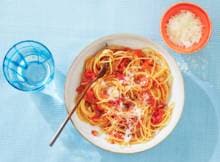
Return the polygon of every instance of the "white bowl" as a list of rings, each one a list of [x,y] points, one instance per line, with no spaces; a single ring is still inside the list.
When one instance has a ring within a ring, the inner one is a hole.
[[[112,44],[125,46],[133,48],[141,48],[150,47],[154,49],[160,53],[165,58],[169,65],[173,78],[173,84],[172,86],[170,102],[175,103],[175,107],[174,107],[171,119],[166,127],[161,130],[153,139],[149,141],[144,143],[127,146],[121,146],[117,144],[111,144],[106,141],[101,135],[96,137],[91,134],[91,130],[95,127],[90,125],[84,122],[79,119],[75,112],[71,119],[73,124],[83,137],[84,137],[95,145],[101,148],[112,152],[123,153],[133,153],[143,151],[151,148],[155,146],[165,139],[172,131],[176,125],[180,118],[183,109],[184,101],[184,85],[181,73],[174,59],[168,52],[158,45],[147,39],[139,36],[127,34],[116,34],[114,35],[106,36],[95,41],[85,48],[80,53],[73,62],[70,68],[66,79],[65,88],[65,101],[67,110],[69,113],[71,109],[75,103],[76,89],[79,85],[84,63],[85,59],[89,56],[93,54],[100,49],[107,43],[110,45]]]

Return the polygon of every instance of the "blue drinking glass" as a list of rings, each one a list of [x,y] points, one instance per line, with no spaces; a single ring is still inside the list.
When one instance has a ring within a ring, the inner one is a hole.
[[[17,43],[10,48],[5,57],[3,63],[3,70],[5,78],[6,78],[10,85],[14,87],[19,90],[26,91],[38,91],[43,89],[46,85],[52,81],[54,77],[55,69],[53,57],[51,53],[47,47],[41,43],[36,41],[30,40],[25,40],[27,41],[22,41]]]

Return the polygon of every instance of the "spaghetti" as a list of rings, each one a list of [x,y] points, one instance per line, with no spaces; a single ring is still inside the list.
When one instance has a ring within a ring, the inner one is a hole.
[[[140,143],[151,140],[168,122],[171,116],[173,106],[168,104],[172,82],[172,77],[166,60],[157,52],[151,48],[141,49],[133,49],[125,47],[115,46],[111,46],[100,50],[94,55],[87,59],[84,66],[84,70],[79,87],[77,88],[78,96],[82,93],[86,85],[96,77],[103,65],[107,63],[109,65],[109,69],[105,76],[93,84],[82,101],[77,109],[77,114],[80,119],[94,126],[98,126],[100,130],[94,130],[91,132],[95,137],[103,133],[106,135],[106,139],[111,143],[115,143],[125,145]]]

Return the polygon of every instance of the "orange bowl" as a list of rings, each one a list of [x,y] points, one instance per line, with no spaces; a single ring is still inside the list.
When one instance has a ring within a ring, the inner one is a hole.
[[[199,51],[201,49],[206,45],[209,40],[211,33],[212,27],[210,18],[208,16],[207,12],[197,5],[191,3],[181,2],[182,3],[178,3],[170,7],[165,13],[162,18],[161,23],[161,27],[160,25],[161,30],[161,34],[164,40],[170,48],[179,53],[188,54]],[[187,48],[181,47],[175,44],[170,40],[168,35],[167,32],[167,25],[171,17],[179,13],[182,10],[187,10],[195,14],[200,20],[202,24],[202,36],[199,42],[192,45],[191,47]]]

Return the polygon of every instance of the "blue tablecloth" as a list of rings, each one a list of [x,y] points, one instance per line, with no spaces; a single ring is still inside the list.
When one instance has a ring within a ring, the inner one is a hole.
[[[220,111],[220,74],[219,70],[220,56],[220,5],[219,0],[194,0],[208,12],[213,24],[213,31],[211,39],[209,43],[204,49],[193,55],[181,55],[177,54],[166,46],[160,35],[160,20],[163,13],[169,6],[178,1],[174,0],[75,0],[40,0],[36,1],[24,0],[0,0],[0,65],[7,50],[15,43],[21,40],[31,39],[39,41],[45,44],[53,53],[57,69],[56,78],[58,81],[56,85],[58,96],[54,97],[40,93],[36,94],[24,93],[16,90],[9,86],[3,76],[2,69],[0,71],[0,162],[86,162],[90,161],[95,162],[111,162],[115,161],[126,162],[216,162],[220,160],[220,136],[219,131],[220,127],[219,123]],[[183,73],[185,84],[186,97],[183,115],[177,127],[166,140],[154,148],[145,152],[128,155],[114,154],[100,149],[83,139],[72,126],[70,123],[52,149],[48,144],[58,125],[64,118],[66,113],[62,100],[63,86],[66,73],[72,61],[77,55],[81,49],[94,40],[102,36],[111,34],[113,33],[130,33],[142,35],[164,46],[176,59]]]

